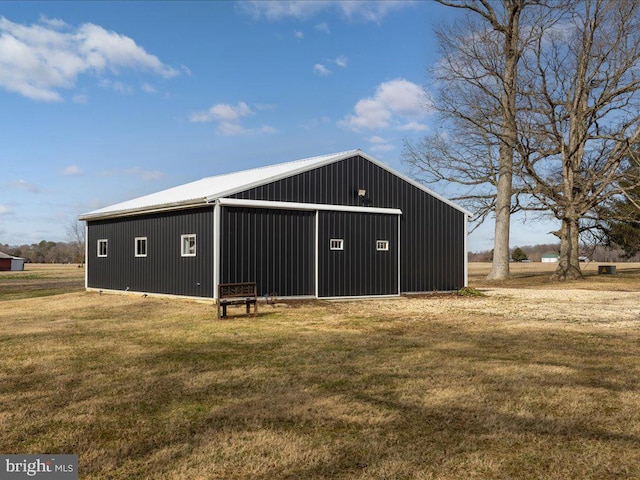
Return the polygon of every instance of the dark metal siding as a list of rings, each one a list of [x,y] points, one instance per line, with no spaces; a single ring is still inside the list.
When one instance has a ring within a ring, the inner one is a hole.
[[[88,222],[88,287],[96,288],[170,294],[203,297],[213,297],[213,207],[186,210]],[[196,234],[196,257],[181,257],[181,238],[182,234]],[[135,257],[134,241],[135,237],[147,237],[147,257]],[[97,257],[97,239],[108,239],[108,254],[107,258]]]
[[[357,197],[357,190],[364,187],[367,191],[368,205],[373,207],[398,208],[402,210],[401,225],[401,292],[412,292],[456,290],[464,286],[464,229],[465,215],[458,210],[360,156],[356,156],[335,163],[232,195],[231,198],[344,205],[362,205],[362,200]]]
[[[223,207],[221,217],[221,259],[222,269],[220,283],[229,283],[253,281],[257,282],[258,295],[276,292],[279,296],[300,296],[315,295],[315,212],[246,208]]]
[[[319,213],[318,237],[319,249],[318,266],[319,280],[318,297],[380,295],[398,294],[398,215],[393,215],[326,211]],[[330,239],[344,239],[344,250],[330,250]],[[376,240],[389,240],[389,251],[376,251]]]

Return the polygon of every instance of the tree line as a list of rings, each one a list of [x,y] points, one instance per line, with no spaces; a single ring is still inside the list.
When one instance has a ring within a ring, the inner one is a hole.
[[[630,256],[622,248],[603,245],[582,246],[580,257],[590,262],[612,263],[617,262],[640,262],[640,252]],[[510,249],[510,260],[517,262],[528,260],[532,262],[541,262],[543,254],[560,254],[560,243],[555,244],[549,244],[527,245]],[[478,252],[469,252],[468,256],[469,262],[492,262],[494,253],[492,249]]]
[[[559,258],[554,280],[581,278],[580,261],[581,243],[613,244],[622,248],[628,257],[640,250],[640,2],[629,0],[438,0],[440,4],[463,11],[463,18],[440,26],[436,32],[442,55],[429,76],[436,93],[428,100],[438,115],[438,127],[416,144],[406,143],[403,156],[417,178],[428,184],[438,183],[455,184],[460,193],[456,199],[474,213],[476,225],[491,217],[495,219],[494,247],[490,280],[509,278],[511,214],[521,211],[536,212],[558,220]]]
[[[86,231],[83,222],[74,220],[66,226],[66,234],[67,242],[56,242],[43,240],[38,243],[30,244],[17,245],[0,244],[0,251],[9,255],[22,258],[29,263],[77,263],[81,264],[85,262],[85,251]]]
[[[0,245],[0,251],[16,257],[24,258],[25,262],[32,263],[84,263],[84,256],[85,254],[84,243],[80,244],[76,242],[57,242],[42,240],[41,242],[33,244],[26,244],[18,246],[11,246],[7,244]]]

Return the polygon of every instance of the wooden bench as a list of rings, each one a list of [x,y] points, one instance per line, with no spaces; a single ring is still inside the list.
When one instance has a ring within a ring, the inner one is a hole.
[[[240,283],[218,284],[218,293],[217,312],[218,318],[227,318],[227,306],[232,305],[246,305],[246,315],[250,316],[250,307],[253,303],[254,309],[253,316],[257,316],[257,291],[255,282]]]

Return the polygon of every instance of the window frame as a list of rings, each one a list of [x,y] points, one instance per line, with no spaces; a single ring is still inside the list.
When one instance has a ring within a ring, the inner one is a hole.
[[[197,234],[182,234],[180,243],[181,257],[197,257]],[[193,237],[193,253],[190,252],[191,246],[184,242]],[[185,245],[187,245],[187,251],[185,251]]]
[[[376,251],[389,251],[389,241],[387,240],[376,240]]]
[[[97,257],[100,258],[104,258],[108,257],[108,239],[98,239],[97,242]],[[102,250],[101,246],[104,245],[104,255],[102,252],[101,254]]]
[[[331,238],[329,242],[330,251],[343,251],[344,249],[344,239],[338,238]]]
[[[134,254],[136,258],[143,258],[147,257],[148,251],[148,240],[146,236],[144,237],[135,237],[134,242]],[[140,247],[142,240],[144,243],[144,253],[140,253],[139,245]]]

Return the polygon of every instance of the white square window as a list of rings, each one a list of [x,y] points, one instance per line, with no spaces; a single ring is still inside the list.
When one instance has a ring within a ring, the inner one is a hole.
[[[196,234],[185,234],[181,236],[181,254],[183,257],[196,256]]]
[[[344,250],[344,240],[342,239],[330,239],[330,250]]]
[[[97,256],[100,257],[107,257],[108,251],[108,240],[106,239],[99,239],[97,242]]]
[[[145,237],[136,237],[135,240],[135,256],[138,257],[146,257],[147,255],[147,238]]]
[[[377,240],[376,243],[376,250],[379,251],[388,251],[389,249],[389,241],[387,240]]]

